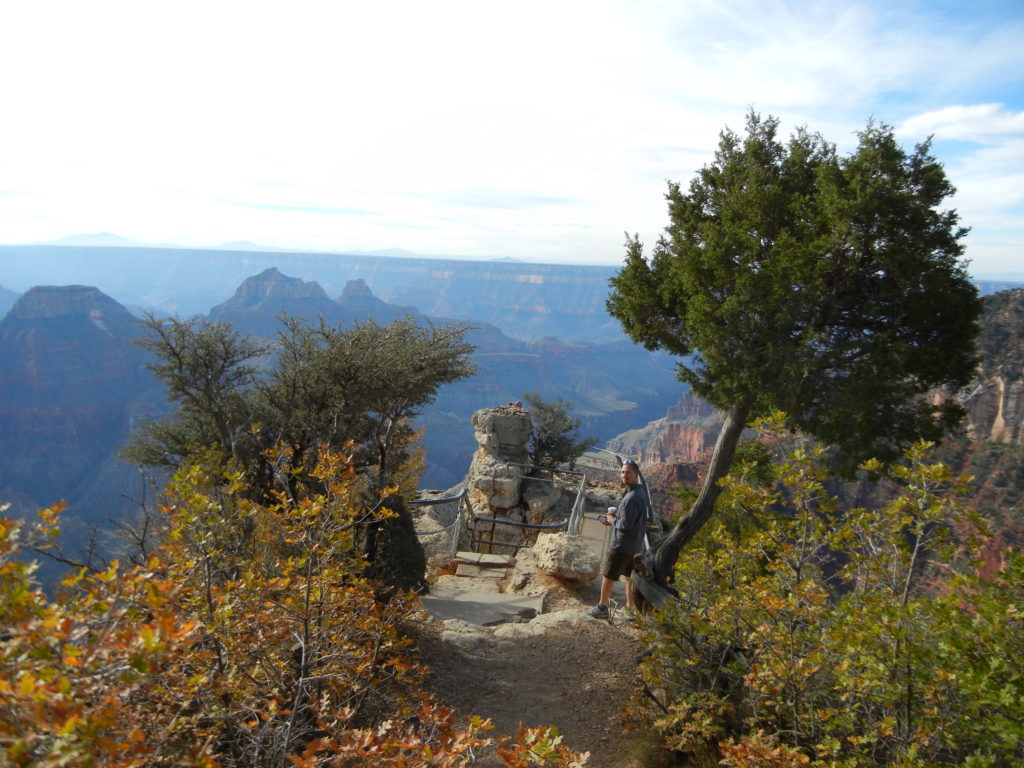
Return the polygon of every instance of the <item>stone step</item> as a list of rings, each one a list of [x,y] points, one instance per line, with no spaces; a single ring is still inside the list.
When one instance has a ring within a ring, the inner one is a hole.
[[[462,577],[479,577],[493,579],[503,579],[507,574],[507,570],[505,567],[485,566],[463,563],[457,564],[455,575]]]
[[[514,556],[504,554],[478,553],[466,551],[459,551],[455,557],[456,564],[465,564],[487,568],[505,568],[510,567],[514,564],[515,560]]]

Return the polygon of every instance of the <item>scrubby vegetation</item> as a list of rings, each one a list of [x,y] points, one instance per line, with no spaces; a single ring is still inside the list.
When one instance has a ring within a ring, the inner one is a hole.
[[[25,546],[47,546],[56,534],[60,509],[46,510],[35,526],[0,518],[0,763],[18,766],[453,766],[465,765],[486,746],[485,723],[473,718],[463,728],[420,687],[422,673],[401,630],[414,606],[412,595],[396,593],[381,601],[353,538],[361,523],[383,519],[390,513],[365,506],[365,480],[343,454],[323,450],[312,470],[323,490],[296,499],[282,486],[267,503],[254,500],[243,476],[196,464],[182,465],[169,488],[159,540],[142,567],[78,573],[65,580],[58,599],[51,601],[32,582],[33,567],[16,557]],[[556,731],[526,730],[500,748],[504,763],[515,768],[537,765],[580,766],[583,760],[561,744]]]
[[[680,559],[674,581],[681,598],[659,613],[649,636],[655,650],[643,667],[649,694],[646,709],[671,747],[693,754],[714,754],[714,762],[737,768],[807,766],[1010,766],[1024,762],[1024,555],[1008,550],[998,572],[980,567],[978,556],[990,536],[985,521],[959,501],[969,482],[933,460],[931,444],[921,442],[909,450],[905,462],[886,469],[900,490],[883,508],[840,511],[827,491],[821,448],[798,445],[776,469],[772,482],[764,482],[763,465],[742,464],[725,481],[719,512],[701,547],[691,546]],[[865,464],[866,471],[883,472],[880,462]]]

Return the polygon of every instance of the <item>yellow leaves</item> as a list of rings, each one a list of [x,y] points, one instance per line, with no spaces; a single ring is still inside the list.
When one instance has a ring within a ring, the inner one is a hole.
[[[82,665],[82,651],[80,647],[68,644],[64,646],[62,660],[62,662],[65,666],[73,668],[80,668]]]
[[[740,739],[724,741],[718,745],[723,755],[720,765],[730,768],[795,768],[810,765],[810,758],[798,749],[782,743],[774,736],[767,734],[762,730],[757,730]]]
[[[118,561],[115,560],[107,570],[94,574],[94,578],[101,582],[109,584],[118,578]]]
[[[880,473],[884,471],[885,467],[884,463],[877,459],[872,458],[864,462],[860,465],[860,468],[868,472],[875,473]]]
[[[57,731],[57,734],[61,736],[66,736],[72,733],[79,724],[83,722],[82,718],[77,715],[71,715]]]
[[[37,680],[30,670],[21,675],[17,682],[16,691],[19,695],[28,697],[35,693],[37,684]]]

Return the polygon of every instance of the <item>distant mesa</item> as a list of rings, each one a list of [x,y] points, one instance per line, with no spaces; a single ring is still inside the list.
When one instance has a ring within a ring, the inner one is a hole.
[[[93,318],[114,316],[124,320],[129,320],[133,317],[122,305],[96,288],[89,286],[74,285],[70,286],[40,286],[32,288],[18,299],[10,309],[8,316],[11,320],[32,320],[74,316],[81,316]]]
[[[340,298],[339,301],[344,301],[353,299],[359,297],[373,297],[372,291],[366,282],[363,278],[359,278],[347,281]]]
[[[237,329],[265,338],[273,337],[280,329],[281,315],[309,320],[319,317],[329,324],[342,326],[374,320],[378,322],[389,322],[400,317],[418,314],[414,308],[391,305],[375,297],[363,278],[348,281],[342,294],[337,300],[331,300],[318,282],[284,275],[277,267],[271,267],[241,282],[233,297],[209,310],[211,319],[230,323]]]
[[[77,234],[51,241],[38,243],[42,245],[104,247],[146,247],[145,243],[133,240],[108,232],[88,234]]]

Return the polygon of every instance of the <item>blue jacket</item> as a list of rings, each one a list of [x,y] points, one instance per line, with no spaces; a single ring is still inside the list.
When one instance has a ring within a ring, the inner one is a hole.
[[[630,486],[620,501],[613,524],[613,536],[610,548],[620,552],[631,554],[637,554],[644,551],[648,504],[646,492],[641,484]]]

